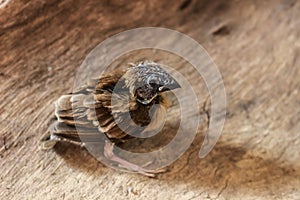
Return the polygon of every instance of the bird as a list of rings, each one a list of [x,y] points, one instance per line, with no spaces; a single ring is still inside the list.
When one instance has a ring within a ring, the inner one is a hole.
[[[103,148],[103,154],[105,158],[127,170],[152,177],[165,170],[162,169],[150,170],[121,158],[114,153],[114,145],[125,142],[138,136],[142,136],[148,133],[159,131],[163,125],[167,110],[170,106],[170,101],[166,92],[180,88],[180,84],[167,72],[163,68],[161,64],[151,61],[143,61],[136,64],[131,63],[125,70],[116,70],[103,74],[96,78],[90,80],[78,89],[71,93],[61,96],[55,103],[55,120],[50,126],[47,135],[41,140],[43,149],[50,149],[58,142],[67,142],[82,146],[85,146],[88,141],[98,140],[100,135],[105,136],[105,144]]]

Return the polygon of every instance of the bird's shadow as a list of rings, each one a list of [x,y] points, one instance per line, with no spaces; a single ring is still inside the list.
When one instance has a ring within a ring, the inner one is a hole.
[[[198,158],[198,154],[201,144],[199,137],[193,143],[189,149],[175,162],[167,168],[167,172],[160,174],[156,177],[156,181],[165,181],[171,183],[189,183],[190,187],[195,188],[206,188],[215,189],[227,187],[227,192],[234,190],[244,190],[255,193],[258,187],[262,187],[271,188],[269,187],[279,188],[283,186],[282,182],[298,181],[300,177],[300,170],[299,166],[287,165],[283,165],[279,160],[270,158],[266,159],[261,156],[251,153],[242,147],[220,142],[214,148],[209,155],[202,159]],[[61,156],[69,166],[94,176],[102,176],[105,171],[113,170],[106,167],[93,157],[86,150],[81,147],[70,144],[63,143],[59,143],[54,148],[57,154]],[[146,179],[148,178],[138,174],[131,174],[135,179]]]

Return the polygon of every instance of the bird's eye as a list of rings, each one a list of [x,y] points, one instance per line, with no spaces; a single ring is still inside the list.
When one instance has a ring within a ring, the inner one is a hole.
[[[158,83],[150,83],[149,85],[151,86],[152,90],[158,92],[162,92],[164,90],[164,86]]]

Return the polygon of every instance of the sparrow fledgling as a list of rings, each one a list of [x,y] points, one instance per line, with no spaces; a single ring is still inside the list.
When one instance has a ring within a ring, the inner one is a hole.
[[[115,143],[122,142],[126,142],[127,139],[134,138],[134,135],[142,135],[150,131],[160,130],[166,116],[166,110],[169,105],[168,100],[164,92],[175,89],[180,87],[176,80],[161,68],[160,64],[146,61],[130,67],[123,71],[115,71],[111,73],[103,75],[99,78],[91,81],[74,93],[61,96],[55,103],[55,112],[56,120],[49,128],[50,135],[41,141],[44,149],[52,148],[57,141],[64,141],[77,144],[84,146],[86,141],[95,139],[103,133],[110,142],[104,144],[103,154],[109,160],[128,170],[137,172],[148,176],[152,176],[156,173],[161,172],[161,170],[149,170],[121,158],[114,154],[113,149]],[[82,137],[87,138],[82,141]]]

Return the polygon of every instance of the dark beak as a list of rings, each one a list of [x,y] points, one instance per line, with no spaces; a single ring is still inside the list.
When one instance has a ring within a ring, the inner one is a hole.
[[[168,91],[173,90],[179,88],[181,88],[180,84],[174,79],[173,79],[172,83],[167,85],[161,86],[159,89],[160,92]]]
[[[174,79],[173,80],[174,82],[167,87],[171,89],[169,90],[178,89],[176,88],[181,88],[180,84]]]

